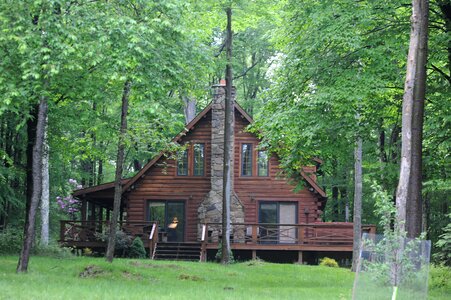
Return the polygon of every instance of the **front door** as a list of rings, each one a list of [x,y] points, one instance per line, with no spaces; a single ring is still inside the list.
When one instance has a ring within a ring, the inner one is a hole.
[[[168,242],[184,242],[184,233],[185,215],[184,202],[180,201],[149,201],[149,217],[150,221],[158,221],[159,225],[159,231],[163,233]]]
[[[278,225],[264,225],[260,226],[260,238],[262,243],[296,243],[296,228],[292,226],[289,226],[297,223],[297,204],[288,202],[261,202],[259,206],[259,223],[265,223],[280,224]]]

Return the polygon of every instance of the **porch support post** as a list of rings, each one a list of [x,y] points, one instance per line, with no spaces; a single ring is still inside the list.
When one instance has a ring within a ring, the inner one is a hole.
[[[257,259],[256,250],[252,250],[252,259],[255,260]]]
[[[85,198],[82,199],[81,214],[81,221],[86,221],[87,211],[87,202]]]
[[[101,206],[99,206],[98,213],[99,229],[99,231],[102,231],[103,223],[103,207]]]
[[[298,251],[298,262],[299,264],[303,264],[303,251]]]

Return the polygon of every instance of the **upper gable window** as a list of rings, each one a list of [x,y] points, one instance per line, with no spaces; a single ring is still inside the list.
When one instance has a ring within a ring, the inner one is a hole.
[[[177,176],[205,176],[205,144],[201,143],[197,143],[195,144],[187,145],[186,149],[182,150],[177,153]]]
[[[269,170],[268,159],[268,155],[267,151],[261,150],[258,151],[257,164],[257,172],[258,176],[268,176]]]
[[[241,175],[244,176],[252,176],[252,149],[252,144],[242,144],[241,147]]]
[[[205,145],[203,144],[194,144],[193,149],[194,164],[193,168],[194,170],[193,175],[196,176],[204,176],[205,172]]]
[[[188,149],[183,149],[185,150],[180,151],[177,156],[177,175],[180,176],[187,176],[188,174]]]

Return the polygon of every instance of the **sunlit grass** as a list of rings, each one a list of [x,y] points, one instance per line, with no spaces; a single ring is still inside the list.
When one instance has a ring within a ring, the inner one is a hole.
[[[101,258],[75,257],[71,259],[60,259],[44,257],[31,257],[28,274],[15,274],[17,257],[0,257],[0,299],[200,299],[270,299],[351,299],[351,294],[354,276],[348,269],[288,264],[275,264],[259,262],[245,262],[227,266],[211,263],[152,261],[148,260],[116,259],[111,265]],[[436,291],[432,299],[445,299],[446,291]]]

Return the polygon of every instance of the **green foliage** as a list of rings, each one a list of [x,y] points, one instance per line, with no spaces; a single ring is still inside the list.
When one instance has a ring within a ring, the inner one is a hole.
[[[320,264],[318,265],[323,266],[337,268],[339,267],[338,263],[333,259],[331,258],[325,257],[321,259],[320,260]]]
[[[117,230],[116,232],[115,251],[115,255],[121,257],[127,257],[127,254],[130,249],[130,248],[132,241],[132,236],[128,235],[128,234],[121,230]],[[101,241],[106,242],[108,241],[108,231],[107,231],[100,233],[96,233],[96,238]]]
[[[439,240],[437,241],[435,245],[438,249],[438,251],[434,254],[433,258],[438,264],[442,264],[446,266],[451,266],[451,222],[443,228],[443,233],[439,236]],[[451,220],[451,214],[448,214],[448,218],[450,218]]]
[[[38,244],[33,247],[32,253],[39,256],[43,256],[48,257],[65,259],[69,258],[74,257],[73,250],[72,248],[66,247],[62,247],[56,243],[52,243],[48,245],[42,245]]]
[[[135,258],[145,258],[146,256],[146,251],[144,247],[144,245],[140,237],[135,237],[131,245],[128,253],[128,257]]]
[[[2,231],[0,231],[0,254],[4,255],[7,254],[19,254],[22,246],[23,236],[23,231],[18,228],[12,227],[8,227]]]
[[[449,266],[439,265],[433,265],[430,270],[430,283],[429,285],[430,289],[437,289],[445,291],[451,291],[451,282],[449,277],[451,273],[451,269]]]
[[[217,262],[221,262],[222,258],[222,241],[220,241],[218,246],[218,250],[215,255],[215,259]],[[232,250],[230,250],[229,257],[229,264],[231,264],[235,263],[234,255]]]

